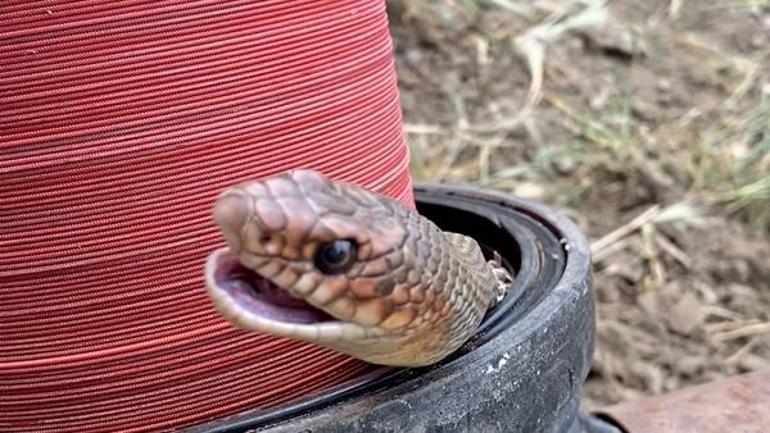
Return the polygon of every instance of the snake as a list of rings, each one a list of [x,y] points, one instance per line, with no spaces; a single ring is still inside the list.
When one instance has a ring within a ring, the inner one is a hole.
[[[206,293],[220,316],[237,328],[310,343],[374,364],[395,367],[420,367],[437,363],[458,349],[474,335],[486,313],[503,298],[513,279],[511,271],[502,265],[499,254],[487,259],[478,242],[469,236],[440,229],[435,223],[401,202],[351,182],[333,180],[314,169],[296,169],[271,177],[243,182],[224,189],[214,200],[211,215],[224,241],[224,245],[211,251],[204,266]]]

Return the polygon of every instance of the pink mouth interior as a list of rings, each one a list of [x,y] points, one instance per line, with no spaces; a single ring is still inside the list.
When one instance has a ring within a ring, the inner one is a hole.
[[[214,277],[217,286],[224,290],[240,307],[245,309],[253,315],[280,322],[303,324],[312,324],[332,320],[334,319],[324,312],[316,309],[302,300],[292,297],[289,293],[258,274],[242,265],[234,254],[228,252],[218,255]]]

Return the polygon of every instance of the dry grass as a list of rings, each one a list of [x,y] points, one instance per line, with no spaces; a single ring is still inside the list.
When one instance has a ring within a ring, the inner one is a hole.
[[[768,264],[770,227],[770,4],[759,0],[598,1],[446,0],[439,2],[391,1],[391,10],[408,136],[412,149],[413,174],[420,180],[470,182],[540,200],[564,211],[581,225],[592,241],[599,308],[599,342],[595,369],[586,390],[589,402],[599,404],[664,391],[717,376],[770,366],[770,268]]]

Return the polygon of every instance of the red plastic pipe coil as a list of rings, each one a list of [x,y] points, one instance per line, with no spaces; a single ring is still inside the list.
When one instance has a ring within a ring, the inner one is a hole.
[[[414,206],[385,4],[383,0],[139,1],[45,1],[3,0],[0,7],[0,432],[162,431],[189,426],[248,409],[274,407],[359,377],[373,368],[361,362],[308,344],[235,330],[214,313],[202,285],[202,267],[206,254],[223,243],[210,217],[210,207],[218,192],[232,184],[298,167],[313,167],[332,177],[362,184]]]

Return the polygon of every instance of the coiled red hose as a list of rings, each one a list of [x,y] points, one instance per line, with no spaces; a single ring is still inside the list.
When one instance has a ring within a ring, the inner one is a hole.
[[[335,178],[360,183],[412,205],[411,186],[384,0],[125,1],[5,1],[0,2],[0,403],[0,432],[160,431],[193,425],[245,410],[274,407],[358,377],[371,369],[365,364],[311,345],[235,330],[214,313],[203,288],[202,267],[206,254],[223,243],[210,217],[210,206],[220,190],[234,183],[299,167],[313,167]]]

